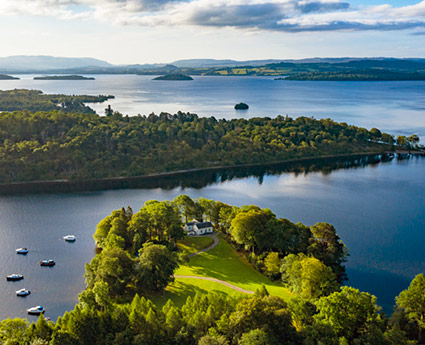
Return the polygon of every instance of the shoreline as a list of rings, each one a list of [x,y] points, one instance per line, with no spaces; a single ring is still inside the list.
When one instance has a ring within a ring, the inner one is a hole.
[[[180,170],[136,176],[124,177],[112,177],[92,179],[76,180],[47,180],[23,182],[0,183],[0,195],[37,194],[60,193],[69,193],[121,189],[137,189],[142,187],[137,187],[138,183],[159,181],[164,178],[172,178],[199,173],[216,172],[222,170],[241,169],[245,168],[264,167],[271,167],[284,164],[289,166],[304,163],[322,162],[326,160],[373,156],[388,154],[407,154],[408,152],[396,151],[364,152],[317,156],[313,157],[297,158],[279,161],[264,163],[254,163],[224,166],[220,166]],[[425,153],[419,152],[410,152],[410,154],[418,153],[422,155]]]

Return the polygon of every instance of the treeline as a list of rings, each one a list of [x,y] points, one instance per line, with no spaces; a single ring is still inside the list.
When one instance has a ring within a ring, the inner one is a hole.
[[[278,78],[278,80],[301,80],[324,81],[397,81],[420,80],[425,80],[425,73],[411,72],[396,72],[387,70],[373,69],[367,70],[354,70],[338,71],[316,72],[309,72],[292,74],[284,78]]]
[[[425,146],[419,144],[420,140],[419,136],[415,134],[411,134],[413,135],[407,136],[409,137],[401,135],[397,136],[396,141],[397,146],[401,149],[405,149],[410,151],[415,149],[420,151],[424,151],[425,147]]]
[[[84,104],[85,103],[92,103],[103,102],[115,96],[105,96],[101,95],[97,96],[83,95],[43,94],[43,92],[38,90],[15,89],[13,90],[0,91],[0,111],[18,111],[27,110],[32,112],[60,110],[64,112],[72,112],[90,114],[95,114],[94,110]]]
[[[79,303],[73,311],[67,312],[55,322],[46,321],[42,315],[36,323],[30,324],[24,319],[8,319],[0,322],[0,344],[36,345],[211,345],[399,345],[410,345],[417,344],[418,324],[410,321],[406,316],[408,307],[401,307],[404,294],[411,295],[413,287],[425,288],[424,275],[419,275],[412,282],[411,286],[399,296],[400,306],[391,319],[387,319],[380,313],[374,296],[349,287],[343,287],[340,291],[320,299],[314,304],[295,298],[286,303],[278,297],[260,293],[253,297],[238,300],[225,297],[221,294],[213,293],[207,295],[199,294],[188,298],[185,304],[179,309],[170,300],[160,309],[149,300],[137,295],[127,304],[114,304],[109,300],[107,286],[97,289],[96,295]],[[420,300],[419,294],[415,294],[415,299]]]
[[[196,114],[185,113],[127,117],[108,109],[107,116],[102,117],[95,114],[79,114],[60,111],[30,113],[26,112],[0,113],[0,182],[11,182],[66,179],[82,179],[127,176],[138,176],[153,173],[191,169],[256,163],[260,164],[299,158],[338,154],[348,154],[362,152],[382,152],[393,148],[394,137],[374,128],[370,130],[335,122],[329,119],[321,120],[304,117],[293,119],[288,117],[240,119],[227,120],[211,118],[199,118]]]
[[[79,302],[73,311],[67,312],[55,322],[48,321],[42,316],[33,324],[21,319],[5,320],[0,323],[0,344],[39,345],[197,345],[404,345],[421,343],[425,312],[425,277],[421,274],[414,279],[409,288],[399,295],[394,314],[389,318],[382,314],[374,296],[347,286],[339,288],[334,276],[333,284],[329,279],[335,269],[325,265],[324,261],[337,257],[340,265],[347,254],[332,225],[321,223],[309,227],[276,218],[271,211],[253,206],[236,207],[216,201],[201,198],[196,201],[182,194],[173,201],[148,201],[136,214],[129,208],[116,211],[99,223],[94,237],[101,251],[86,268],[87,289],[80,294]],[[287,302],[276,296],[270,296],[265,288],[259,289],[253,297],[231,298],[218,293],[200,294],[188,298],[181,308],[169,301],[161,308],[153,304],[147,296],[161,291],[173,279],[172,274],[180,260],[174,251],[176,240],[184,235],[182,225],[192,217],[211,220],[222,234],[253,253],[259,254],[271,250],[276,250],[285,279],[298,270],[299,274],[292,276],[305,281],[299,289],[294,289],[293,280],[287,282],[294,292],[294,298]],[[306,294],[305,286],[318,279],[323,282],[315,285],[318,289],[309,290],[314,294]],[[287,240],[274,244],[276,237],[269,232],[272,228]],[[247,232],[240,228],[241,222],[248,226]]]

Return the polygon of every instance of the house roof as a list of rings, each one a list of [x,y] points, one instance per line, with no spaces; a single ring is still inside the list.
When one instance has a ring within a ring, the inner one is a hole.
[[[200,229],[211,227],[213,226],[211,222],[201,222],[203,223],[197,223],[196,226],[199,230]]]
[[[192,225],[200,223],[197,221],[192,221],[188,223],[185,224],[188,225]]]

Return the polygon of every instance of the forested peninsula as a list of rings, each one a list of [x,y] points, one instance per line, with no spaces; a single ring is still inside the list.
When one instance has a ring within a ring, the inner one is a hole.
[[[294,119],[288,117],[240,119],[227,120],[211,118],[201,118],[194,114],[184,113],[128,117],[112,111],[107,115],[67,113],[62,111],[38,112],[18,111],[0,113],[0,179],[2,183],[49,180],[77,180],[113,177],[127,177],[175,171],[247,164],[261,164],[309,157],[370,152],[377,153],[393,149],[394,137],[375,128],[370,130],[333,121],[329,119],[321,120],[305,117]],[[413,136],[410,141],[405,138],[404,145],[414,144]]]
[[[348,251],[331,224],[323,223],[308,226],[277,217],[271,210],[249,205],[239,207],[203,198],[194,200],[184,194],[171,201],[148,200],[136,213],[129,207],[114,211],[98,224],[94,237],[99,251],[85,269],[86,288],[79,296],[79,301],[74,310],[67,312],[55,322],[47,321],[42,314],[34,324],[19,318],[3,320],[0,324],[0,340],[2,344],[41,345],[334,345],[413,345],[422,343],[423,319],[425,315],[424,300],[425,278],[422,273],[415,277],[407,290],[402,291],[396,299],[394,312],[390,318],[382,313],[375,296],[342,284],[346,279],[344,265]],[[206,222],[214,228],[215,235],[191,237],[186,234],[184,224],[194,218]],[[235,290],[237,286],[256,287],[255,291]],[[223,288],[217,282],[227,283],[234,288]]]
[[[0,91],[0,111],[11,111],[28,110],[32,112],[57,110],[59,109],[64,112],[69,112],[88,113],[95,114],[94,110],[84,104],[85,103],[93,103],[102,102],[115,97],[111,95],[105,96],[101,95],[97,96],[83,95],[44,94],[43,92],[38,90],[16,89],[12,90]]]
[[[0,74],[0,80],[19,80],[19,78],[4,74]]]
[[[35,77],[32,79],[37,80],[95,80],[95,78],[93,77],[86,77],[79,75],[57,75],[59,76],[53,75],[55,76],[43,76]]]

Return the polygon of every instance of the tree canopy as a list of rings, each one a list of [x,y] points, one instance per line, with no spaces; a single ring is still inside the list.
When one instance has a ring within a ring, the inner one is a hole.
[[[336,275],[333,273],[331,268],[327,266],[319,260],[313,257],[309,257],[302,253],[297,255],[293,254],[288,255],[283,259],[281,268],[283,281],[288,284],[292,291],[304,299],[310,300],[320,298],[318,297],[326,296],[338,289],[339,286],[337,282]]]
[[[16,182],[65,179],[72,180],[140,176],[148,174],[183,170],[249,164],[261,164],[292,159],[364,152],[381,152],[391,149],[394,139],[391,135],[333,121],[329,119],[321,120],[305,117],[294,119],[287,117],[221,120],[212,117],[201,118],[194,114],[185,113],[127,117],[108,109],[108,116],[72,113],[62,111],[36,112],[21,111],[0,113],[0,178],[2,182]],[[54,107],[59,110],[60,97]]]
[[[425,327],[425,276],[421,273],[416,276],[412,281],[409,286],[407,290],[402,291],[396,299],[397,306],[403,309],[407,315],[407,317],[418,325],[418,339],[420,342],[422,335],[422,331]]]

